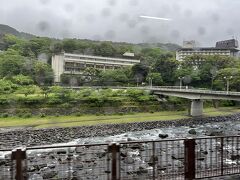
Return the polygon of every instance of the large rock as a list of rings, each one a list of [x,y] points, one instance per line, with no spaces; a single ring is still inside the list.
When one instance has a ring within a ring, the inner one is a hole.
[[[205,134],[208,136],[224,136],[225,135],[223,131],[219,130],[213,130],[209,131]]]
[[[233,160],[239,160],[240,159],[240,155],[231,155],[231,160],[235,161]]]
[[[41,175],[37,174],[34,174],[30,176],[28,180],[43,180],[43,177]]]
[[[138,149],[142,151],[142,149],[143,151],[145,147],[143,143],[131,143],[133,144],[129,144],[128,147],[132,149]]]
[[[153,156],[153,154],[150,158],[149,162],[148,163],[149,166],[152,166],[158,162],[158,156]]]
[[[168,136],[168,134],[159,134],[159,137],[163,139],[167,138]]]
[[[4,160],[0,160],[0,166],[7,164],[6,163],[6,161]]]
[[[41,174],[44,180],[45,179],[49,179],[53,178],[58,174],[56,173],[58,172],[54,171],[48,167],[43,167],[45,168],[40,169],[40,171],[39,171]]]
[[[98,158],[102,158],[106,156],[107,155],[107,151],[103,149],[102,149],[100,150],[99,150],[96,154]]]
[[[188,132],[189,134],[196,135],[197,133],[195,129],[190,129]]]
[[[81,155],[85,155],[86,154],[86,150],[85,146],[78,146],[80,147],[76,147],[75,152]]]
[[[72,173],[74,173],[70,170],[64,171],[65,170],[60,170],[59,172],[58,170],[57,177],[60,179],[66,179],[66,180],[72,177],[73,176]]]
[[[135,162],[134,158],[129,156],[130,157],[126,157],[123,162],[127,164],[133,164]]]

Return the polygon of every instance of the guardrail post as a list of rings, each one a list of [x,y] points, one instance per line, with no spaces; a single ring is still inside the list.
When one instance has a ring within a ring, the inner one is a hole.
[[[111,173],[112,175],[111,180],[116,180],[120,179],[118,177],[121,175],[119,174],[118,173],[118,169],[120,169],[120,167],[118,167],[120,159],[119,160],[118,155],[120,151],[120,145],[117,143],[111,143],[110,145],[109,143],[108,150],[112,155]]]
[[[223,165],[225,165],[223,163],[224,159],[223,155],[224,157],[223,150],[224,143],[224,139],[225,138],[221,137],[221,147],[220,145],[221,149],[221,174],[223,177],[224,171]]]
[[[24,170],[22,162],[25,158],[26,160],[26,148],[16,148],[18,149],[14,149],[12,152],[12,156],[11,157],[12,161],[15,160],[16,162],[16,168],[15,166],[16,170],[15,179],[18,180],[24,180]]]
[[[184,153],[185,169],[184,173],[185,175],[185,179],[187,180],[191,180],[195,179],[195,139],[187,139],[185,140],[184,141],[184,151],[185,155]]]

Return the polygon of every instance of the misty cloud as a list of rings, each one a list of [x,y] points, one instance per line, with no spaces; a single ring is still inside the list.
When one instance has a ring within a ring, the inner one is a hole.
[[[225,39],[232,38],[232,36],[239,37],[240,25],[238,22],[240,4],[240,0],[170,0],[100,0],[20,0],[1,0],[1,5],[0,9],[1,13],[0,19],[0,23],[10,25],[18,30],[42,36],[47,36],[59,38],[86,38],[100,40],[125,41],[130,42],[169,42],[181,44],[183,40],[196,40],[202,45],[214,46],[215,41]],[[149,16],[165,18],[169,18],[173,21],[166,21],[138,18],[141,16]]]

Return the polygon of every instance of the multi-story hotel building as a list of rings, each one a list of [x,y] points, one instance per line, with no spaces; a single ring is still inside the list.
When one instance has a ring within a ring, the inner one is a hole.
[[[63,53],[56,55],[52,56],[52,67],[54,74],[54,82],[56,83],[60,82],[60,78],[61,74],[81,74],[84,69],[88,67],[91,67],[104,70],[109,69],[116,69],[124,67],[132,66],[137,63],[140,63],[140,60],[132,59],[117,58],[105,57],[97,56],[83,55],[77,54]]]
[[[182,61],[185,57],[195,55],[214,55],[233,56],[238,56],[239,49],[238,48],[238,41],[234,39],[230,39],[230,40],[216,42],[216,46],[214,47],[195,47],[195,42],[193,41],[185,42],[183,43],[183,47],[177,50],[176,55],[176,59],[180,61]]]

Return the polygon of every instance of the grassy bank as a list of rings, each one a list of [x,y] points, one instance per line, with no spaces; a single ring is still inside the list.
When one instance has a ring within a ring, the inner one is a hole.
[[[94,115],[72,116],[74,115],[68,116],[61,116],[57,117],[53,116],[42,117],[34,116],[36,117],[24,118],[14,117],[0,118],[0,127],[30,127],[39,128],[62,127],[70,127],[74,126],[93,125],[101,124],[122,123],[138,122],[149,121],[158,121],[175,120],[185,118],[189,118],[186,111],[161,111],[163,112],[147,113],[137,113],[129,115],[102,115],[98,116]],[[235,113],[240,112],[240,109],[234,108],[225,107],[220,109],[208,108],[204,109],[204,116],[212,116],[227,115]]]

